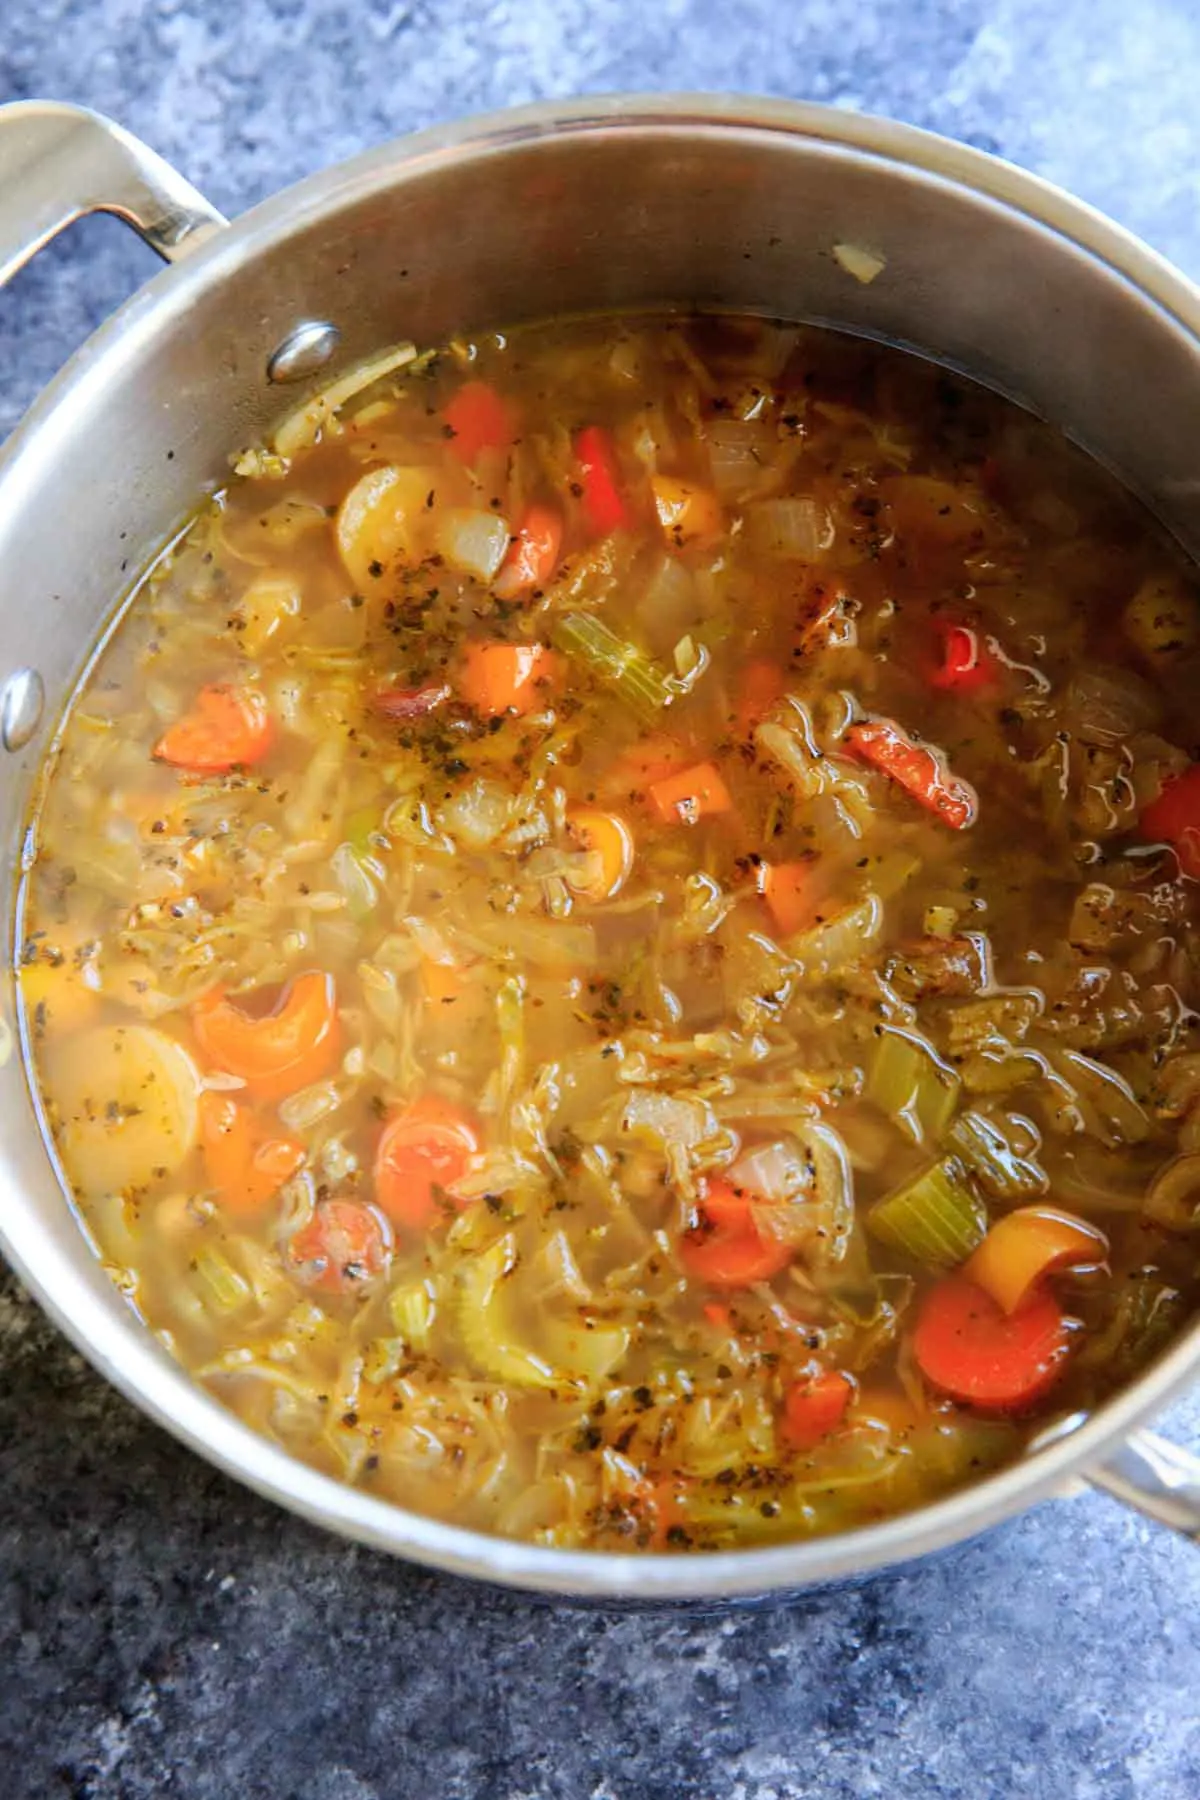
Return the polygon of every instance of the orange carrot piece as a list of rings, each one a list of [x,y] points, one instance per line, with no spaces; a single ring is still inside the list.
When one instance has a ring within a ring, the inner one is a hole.
[[[200,1109],[201,1138],[208,1181],[217,1194],[223,1210],[244,1215],[261,1211],[305,1162],[304,1146],[296,1139],[273,1131],[247,1107],[239,1105],[231,1095],[209,1090],[202,1095]]]
[[[657,475],[651,479],[651,489],[660,526],[669,543],[679,549],[694,541],[715,538],[723,528],[723,514],[719,500],[713,490],[673,477]]]
[[[466,382],[451,398],[443,410],[443,419],[449,433],[451,452],[465,464],[473,465],[484,451],[490,449],[508,449],[515,435],[512,418],[507,404],[491,385],[481,380]]]
[[[500,716],[509,712],[524,714],[536,704],[540,692],[553,678],[557,668],[557,660],[553,652],[539,644],[514,644],[475,642],[467,645],[459,679],[459,689],[463,698],[479,712],[489,716]]]
[[[686,767],[690,759],[690,751],[676,738],[664,732],[644,737],[624,751],[603,778],[604,792],[623,797],[644,796],[652,785]]]
[[[305,1285],[322,1292],[342,1295],[359,1290],[385,1272],[391,1256],[391,1236],[385,1220],[370,1206],[356,1201],[334,1199],[318,1203],[311,1219],[292,1236],[288,1245],[288,1260],[293,1272]]]
[[[812,921],[814,910],[811,894],[813,865],[811,860],[769,864],[763,861],[758,868],[758,886],[778,932],[783,938],[795,935]]]
[[[375,1198],[389,1220],[415,1231],[425,1228],[436,1218],[438,1193],[462,1178],[481,1145],[479,1128],[471,1114],[436,1095],[426,1095],[391,1118],[385,1126],[376,1153],[373,1175]]]
[[[854,1390],[849,1379],[839,1372],[827,1371],[813,1379],[798,1381],[790,1385],[785,1396],[781,1430],[784,1440],[794,1451],[805,1451],[813,1448],[842,1424]]]
[[[502,599],[513,599],[544,587],[551,579],[559,563],[563,533],[563,519],[555,509],[535,504],[528,508],[492,585],[493,592]]]
[[[629,827],[619,815],[593,808],[580,807],[568,809],[567,830],[584,850],[592,853],[598,860],[597,872],[589,882],[567,877],[571,890],[588,901],[600,902],[614,897],[622,888],[632,869],[634,857],[634,840]]]
[[[1108,1243],[1103,1233],[1096,1227],[1072,1215],[1044,1207],[1019,1208],[997,1220],[964,1265],[961,1273],[987,1292],[1008,1315],[1018,1309],[1036,1282],[1057,1269],[1102,1264],[1108,1255]]]
[[[574,445],[582,489],[582,507],[587,528],[595,538],[607,536],[627,523],[627,510],[620,491],[618,465],[610,432],[601,427],[590,425],[577,433]]]
[[[280,1100],[329,1074],[339,1058],[341,1039],[333,977],[316,971],[301,974],[284,988],[273,1010],[260,1018],[250,1015],[218,989],[196,1002],[191,1016],[198,1047],[210,1065],[242,1078],[253,1096],[269,1101]]]
[[[728,811],[733,803],[721,774],[712,762],[703,762],[654,782],[649,787],[650,799],[664,822],[694,825],[703,817]]]
[[[201,689],[189,711],[165,732],[153,749],[154,758],[196,773],[212,773],[255,764],[266,754],[274,738],[273,724],[267,701],[259,690],[215,682]]]
[[[926,745],[914,743],[898,726],[887,720],[872,719],[852,725],[846,734],[845,744],[858,757],[883,772],[915,800],[953,828],[962,829],[972,824],[978,812],[978,800],[973,788],[950,773],[939,754]]]
[[[739,681],[733,717],[739,738],[750,738],[756,726],[761,723],[781,700],[785,691],[783,676],[776,663],[765,658],[755,658],[744,665]]]
[[[793,1260],[793,1248],[779,1241],[762,1238],[754,1222],[751,1195],[720,1178],[710,1179],[700,1206],[700,1225],[684,1235],[680,1242],[680,1258],[689,1277],[720,1287],[740,1287],[767,1280],[780,1272]]]
[[[1049,1389],[1062,1372],[1069,1347],[1069,1328],[1055,1299],[1046,1288],[1038,1288],[1013,1312],[1007,1315],[988,1292],[958,1273],[942,1281],[925,1296],[917,1320],[912,1346],[919,1369],[932,1387],[958,1401],[989,1411],[1019,1411],[1031,1405]]]

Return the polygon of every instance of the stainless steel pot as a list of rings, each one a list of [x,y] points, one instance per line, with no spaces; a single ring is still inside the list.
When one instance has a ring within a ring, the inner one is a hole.
[[[129,577],[227,470],[228,451],[258,436],[281,407],[280,382],[316,384],[386,342],[559,313],[683,303],[819,320],[911,346],[1025,401],[1114,467],[1200,555],[1195,422],[1200,391],[1200,293],[1146,248],[1076,201],[996,160],[909,128],[814,107],[716,98],[654,97],[531,107],[401,141],[312,178],[229,225],[168,165],[113,124],[84,110],[39,102],[0,107],[0,283],[73,219],[98,209],[122,216],[171,264],[90,340],[31,411],[0,459],[0,834],[16,867],[30,782],[84,656]],[[342,1534],[441,1568],[534,1590],[605,1599],[714,1599],[788,1590],[861,1573],[953,1543],[1084,1477],[1184,1532],[1200,1536],[1200,1462],[1140,1429],[1143,1421],[1197,1374],[1200,1326],[1095,1417],[1067,1422],[1022,1463],[934,1505],[879,1525],[793,1546],[686,1558],[562,1552],[492,1539],[406,1512],[311,1471],[253,1433],[191,1381],[133,1316],[98,1264],[50,1169],[12,1037],[13,985],[6,974],[0,1000],[0,1243],[29,1288],[100,1371],[184,1442],[260,1492]],[[847,274],[834,246],[866,247],[885,263],[869,286]],[[12,894],[5,893],[5,934],[13,937]]]

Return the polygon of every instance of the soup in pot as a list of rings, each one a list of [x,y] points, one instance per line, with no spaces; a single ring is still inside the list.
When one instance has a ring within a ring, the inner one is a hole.
[[[18,965],[29,1061],[62,1172],[108,1269],[150,1327],[200,1382],[291,1454],[384,1498],[467,1526],[556,1546],[706,1550],[848,1528],[915,1505],[1014,1458],[1050,1418],[1094,1406],[1169,1343],[1195,1304],[1200,1155],[1198,609],[1192,574],[1136,505],[1052,431],[993,395],[889,348],[745,318],[571,322],[382,357],[302,409],[255,449],[136,589],[69,707],[33,816]]]

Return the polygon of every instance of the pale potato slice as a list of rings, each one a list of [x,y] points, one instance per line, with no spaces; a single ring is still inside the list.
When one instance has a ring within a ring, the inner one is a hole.
[[[68,1175],[82,1194],[89,1197],[145,1186],[175,1171],[197,1144],[200,1076],[189,1054],[163,1031],[143,1025],[104,1026],[78,1033],[62,1043],[48,1060],[48,1090],[59,1122],[58,1139]]]
[[[340,506],[336,522],[337,543],[344,565],[359,591],[368,598],[395,564],[418,561],[427,548],[431,526],[427,498],[436,485],[436,473],[428,468],[388,465],[368,471],[351,489]]]

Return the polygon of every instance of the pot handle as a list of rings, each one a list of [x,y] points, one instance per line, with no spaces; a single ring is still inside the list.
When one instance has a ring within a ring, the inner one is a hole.
[[[1200,1542],[1200,1458],[1147,1430],[1135,1431],[1105,1463],[1083,1471],[1085,1480],[1159,1523],[1165,1524],[1195,1542]]]
[[[54,236],[78,219],[98,211],[111,213],[132,227],[164,259],[172,263],[191,252],[227,223],[223,217],[170,165],[136,137],[102,115],[82,107],[46,101],[23,101],[0,106],[0,288]]]

